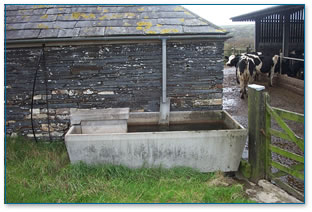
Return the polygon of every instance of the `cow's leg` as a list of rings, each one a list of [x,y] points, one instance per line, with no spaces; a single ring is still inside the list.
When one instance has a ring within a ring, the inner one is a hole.
[[[236,69],[236,80],[239,85],[240,83],[239,78],[238,74],[239,76],[238,71],[238,69]]]
[[[274,55],[272,59],[273,63],[273,67],[272,65],[269,75],[270,73],[269,77],[270,75],[270,86],[273,86],[273,80],[275,67],[278,61],[279,56],[278,55]]]
[[[261,73],[258,73],[257,71],[257,81],[260,81],[261,79]]]
[[[253,81],[254,74],[253,76],[249,76],[249,79],[248,77],[244,83],[244,93],[246,96],[247,97],[248,97],[247,88],[248,84]]]
[[[253,75],[250,75],[249,78],[248,83],[250,84],[254,82],[257,75],[256,73],[253,73]]]
[[[274,74],[275,64],[271,69],[269,74],[270,80],[270,86],[273,86],[273,80]]]
[[[240,78],[240,95],[241,99],[244,99],[245,87],[244,78],[243,80],[241,76]]]

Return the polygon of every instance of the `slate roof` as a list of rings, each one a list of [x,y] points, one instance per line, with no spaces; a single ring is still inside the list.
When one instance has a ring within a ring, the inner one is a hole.
[[[130,6],[78,5],[6,5],[6,39],[9,40],[47,38],[77,38],[103,36],[147,35],[178,34],[227,34],[226,31],[193,13],[181,6],[175,5],[140,5]]]

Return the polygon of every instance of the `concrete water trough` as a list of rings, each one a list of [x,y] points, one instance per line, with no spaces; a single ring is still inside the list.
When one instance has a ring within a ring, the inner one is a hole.
[[[131,168],[148,167],[160,167],[168,168],[180,166],[184,166],[194,168],[202,172],[211,172],[219,170],[224,172],[237,171],[244,147],[246,142],[247,130],[237,122],[225,111],[184,111],[170,112],[169,121],[169,126],[158,126],[160,113],[156,112],[129,112],[129,109],[115,109],[83,110],[73,109],[71,112],[71,122],[72,126],[65,136],[65,142],[71,163],[76,163],[80,161],[90,164],[110,164],[123,165]]]

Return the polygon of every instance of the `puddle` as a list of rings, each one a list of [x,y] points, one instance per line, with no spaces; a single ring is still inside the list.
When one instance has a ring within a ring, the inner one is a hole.
[[[237,100],[233,99],[223,99],[223,108],[226,109],[232,109],[232,107],[237,105]]]
[[[224,88],[223,89],[223,93],[226,93],[231,92],[235,89],[234,88],[228,87]]]

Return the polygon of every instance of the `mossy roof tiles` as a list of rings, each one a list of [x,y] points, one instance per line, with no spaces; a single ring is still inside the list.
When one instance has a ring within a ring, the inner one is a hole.
[[[145,35],[176,34],[180,35],[187,34],[227,34],[223,29],[200,17],[181,6],[175,5],[146,5],[124,6],[82,5],[6,5],[6,39],[11,40],[45,38],[66,38],[110,36]]]

